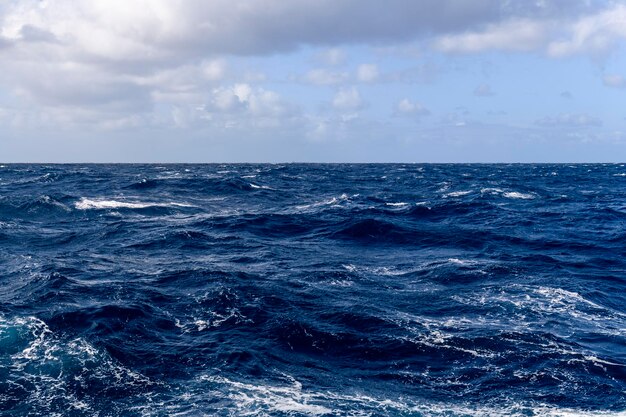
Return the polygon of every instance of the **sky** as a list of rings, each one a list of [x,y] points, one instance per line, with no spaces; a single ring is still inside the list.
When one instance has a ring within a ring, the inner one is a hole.
[[[626,1],[594,0],[56,0],[1,0],[0,5],[0,162],[621,162],[626,160]]]

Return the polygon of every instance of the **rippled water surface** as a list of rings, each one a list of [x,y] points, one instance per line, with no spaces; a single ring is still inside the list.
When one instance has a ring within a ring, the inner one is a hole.
[[[13,416],[442,416],[626,415],[626,166],[613,165],[0,165],[0,415]]]

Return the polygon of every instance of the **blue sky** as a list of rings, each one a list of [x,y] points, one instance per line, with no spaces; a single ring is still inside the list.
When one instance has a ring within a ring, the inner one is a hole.
[[[528,162],[626,161],[626,2],[590,0],[435,0],[410,1],[336,0],[135,0],[6,0],[0,6],[0,162],[261,162],[306,161],[353,162]]]

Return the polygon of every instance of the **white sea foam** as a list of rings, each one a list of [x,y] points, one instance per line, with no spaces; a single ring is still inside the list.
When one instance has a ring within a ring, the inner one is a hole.
[[[499,188],[482,188],[480,192],[483,194],[487,193],[490,194],[500,194],[504,192],[505,191]]]
[[[75,203],[75,208],[79,210],[100,209],[117,209],[121,208],[136,209],[140,209],[154,207],[194,207],[193,205],[185,204],[184,203],[170,202],[159,203],[153,202],[135,202],[114,200],[81,198],[81,200]]]
[[[368,393],[343,393],[328,391],[305,390],[300,382],[287,375],[284,377],[290,382],[280,385],[258,384],[236,381],[219,376],[203,375],[198,378],[198,382],[208,383],[213,387],[219,387],[214,393],[220,396],[224,395],[231,400],[236,408],[230,415],[252,416],[287,415],[322,416],[372,417],[382,415],[418,415],[438,417],[520,417],[542,416],[559,417],[603,417],[607,416],[626,417],[626,412],[588,411],[557,407],[539,403],[524,404],[519,402],[504,401],[499,405],[452,404],[418,401],[414,401],[408,398],[384,398]],[[199,399],[193,394],[187,394],[190,402]],[[452,381],[444,381],[447,386]],[[201,395],[207,395],[204,390]]]
[[[154,384],[151,380],[133,370],[126,368],[109,356],[107,352],[98,349],[82,338],[68,340],[52,332],[45,322],[35,317],[21,317],[5,318],[0,315],[0,340],[5,332],[11,336],[9,340],[12,344],[10,356],[0,359],[10,359],[10,383],[24,384],[30,388],[26,398],[20,397],[19,401],[37,410],[37,415],[61,415],[51,409],[52,403],[56,404],[55,408],[63,407],[68,410],[89,411],[89,415],[94,415],[89,399],[78,400],[74,392],[73,384],[81,379],[88,369],[89,375],[120,387],[139,386],[145,388]]]
[[[533,199],[537,197],[534,194],[517,192],[518,191],[505,191],[499,188],[487,187],[480,190],[481,194],[500,195],[503,197],[511,199]]]
[[[485,288],[479,292],[474,292],[463,296],[457,295],[451,298],[456,301],[463,304],[481,307],[488,306],[501,306],[508,309],[507,305],[514,306],[515,312],[507,317],[502,317],[497,320],[501,323],[493,323],[499,327],[503,325],[531,329],[541,325],[555,315],[568,317],[566,322],[570,332],[585,328],[587,332],[592,328],[594,333],[616,336],[623,336],[626,331],[626,314],[611,308],[603,306],[585,298],[578,293],[559,288],[513,284],[502,288]]]
[[[182,323],[179,319],[175,319],[175,326],[181,329],[185,333],[192,331],[196,331],[201,332],[213,328],[217,328],[227,321],[231,319],[235,320],[238,323],[252,323],[252,320],[247,318],[236,309],[232,308],[225,314],[221,314],[214,312],[209,312],[209,317],[200,318],[194,317],[190,320]]]
[[[345,193],[337,197],[332,197],[332,198],[313,203],[303,205],[295,206],[295,208],[299,210],[303,210],[320,207],[325,206],[335,206],[345,202],[349,201],[351,197],[346,194]],[[358,194],[352,196],[357,198]]]
[[[505,198],[516,199],[534,199],[535,197],[534,195],[530,194],[526,194],[518,192],[512,191],[514,192],[506,192],[502,194]]]
[[[64,204],[46,195],[44,195],[40,197],[40,201],[43,203],[51,205],[59,208],[65,211],[70,211],[70,208],[68,207]]]
[[[206,376],[199,379],[226,386],[228,398],[232,399],[242,415],[264,415],[268,412],[273,413],[285,413],[289,414],[298,413],[310,416],[332,415],[334,410],[318,403],[322,399],[314,393],[308,393],[303,391],[301,383],[291,377],[291,385],[278,386],[262,385],[257,385],[230,380],[226,378],[210,376]]]
[[[397,207],[404,207],[409,205],[409,203],[403,202],[398,202],[394,203],[385,203],[386,206]]]
[[[253,183],[249,183],[250,187],[252,187],[254,189],[259,189],[274,190],[274,189],[268,186],[262,185],[258,185]]]
[[[448,193],[444,195],[445,198],[450,197],[459,197],[471,194],[472,192],[472,190],[466,190],[462,191],[457,191]]]

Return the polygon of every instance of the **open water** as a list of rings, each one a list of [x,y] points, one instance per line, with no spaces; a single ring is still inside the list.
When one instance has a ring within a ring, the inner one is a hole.
[[[618,165],[0,165],[0,416],[517,416],[626,415],[626,166]]]

